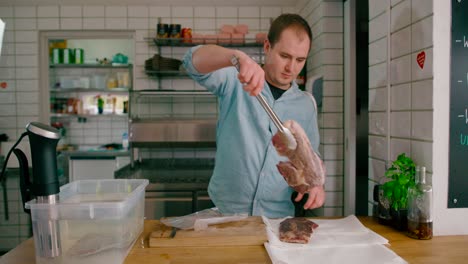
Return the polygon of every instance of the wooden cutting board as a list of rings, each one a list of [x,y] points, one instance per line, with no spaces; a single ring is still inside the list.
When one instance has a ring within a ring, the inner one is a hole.
[[[189,230],[177,230],[173,238],[170,238],[172,231],[172,227],[169,227],[159,222],[156,226],[154,231],[149,235],[149,247],[191,247],[210,246],[214,247],[219,246],[242,246],[263,245],[267,240],[265,225],[260,217],[247,217],[249,218],[239,221],[238,221],[213,225],[209,225],[207,229],[199,231]]]

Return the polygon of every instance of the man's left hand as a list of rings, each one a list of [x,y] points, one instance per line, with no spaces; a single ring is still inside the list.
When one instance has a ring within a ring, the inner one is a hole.
[[[313,186],[308,192],[308,199],[304,205],[304,209],[308,210],[309,209],[314,209],[320,207],[324,204],[325,198],[325,192],[323,186]],[[298,202],[303,198],[304,194],[300,193],[299,192],[295,200],[297,202]]]

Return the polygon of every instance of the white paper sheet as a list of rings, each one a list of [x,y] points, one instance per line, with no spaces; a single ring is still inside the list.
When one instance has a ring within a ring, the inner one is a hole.
[[[269,219],[263,216],[263,220],[267,227],[267,233],[269,242],[275,246],[298,247],[321,247],[344,246],[380,244],[384,244],[388,243],[388,240],[367,228],[353,215],[340,219],[316,219],[312,220],[320,226],[316,229],[315,229],[308,244],[298,244],[281,242],[279,239],[279,224],[286,218],[280,219]]]
[[[265,247],[273,264],[299,264],[306,263],[347,264],[406,264],[407,262],[385,246],[376,244],[372,245],[351,246],[339,247],[304,248],[290,248],[272,245],[269,243],[265,243]]]
[[[283,264],[322,263],[344,263],[348,264],[357,263],[384,263],[393,264],[408,263],[384,245],[388,243],[388,240],[367,228],[353,215],[339,219],[314,219],[312,220],[320,226],[315,229],[308,244],[304,244],[286,243],[279,240],[279,225],[286,218],[280,219],[269,219],[263,216],[263,220],[266,225],[268,240],[265,247],[273,263]]]

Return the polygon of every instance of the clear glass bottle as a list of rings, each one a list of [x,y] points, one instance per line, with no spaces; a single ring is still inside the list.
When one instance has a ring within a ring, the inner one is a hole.
[[[417,166],[416,169],[416,186],[408,191],[408,212],[407,216],[408,224],[408,228],[407,235],[412,238],[419,239],[431,239],[433,235],[433,190],[431,185],[426,182],[426,168]]]

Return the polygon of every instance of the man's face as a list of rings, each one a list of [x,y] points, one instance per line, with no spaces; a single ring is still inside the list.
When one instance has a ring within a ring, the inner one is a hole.
[[[265,63],[264,67],[266,80],[273,85],[282,89],[287,89],[291,86],[291,82],[296,79],[296,78],[302,69],[306,61],[310,46],[310,41],[306,33],[302,31],[297,32],[296,28],[286,28],[281,34],[279,41],[272,47],[267,39],[264,44],[265,56]]]

